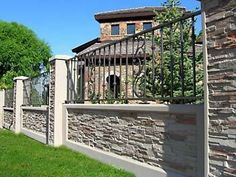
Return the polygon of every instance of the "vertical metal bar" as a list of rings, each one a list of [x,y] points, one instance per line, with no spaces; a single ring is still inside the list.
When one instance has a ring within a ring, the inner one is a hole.
[[[122,83],[122,42],[120,42],[120,52],[119,50],[120,58],[120,90],[119,91],[121,95]]]
[[[184,97],[184,89],[185,91],[184,84],[184,43],[183,28],[183,22],[181,19],[180,24],[180,33],[181,49],[181,54],[180,67],[180,71],[181,85],[182,97]]]
[[[76,97],[75,99],[76,95],[75,97],[76,91],[76,59],[73,57],[72,61],[73,59],[73,75],[74,73],[73,82],[73,103],[75,103]]]
[[[109,93],[108,91],[109,96],[109,100],[112,92],[111,91],[111,72],[110,74],[111,70],[111,46],[109,45],[108,51],[109,49],[108,53],[109,51],[108,56],[109,54],[108,61],[108,81],[109,87],[108,85]]]
[[[76,61],[76,69],[77,67],[76,72],[76,104],[78,102],[79,96],[79,59],[76,55],[75,57]]]
[[[163,99],[164,95],[164,90],[163,92],[164,86],[164,62],[163,64],[164,56],[164,52],[163,37],[163,26],[160,30],[161,34],[161,52],[160,50],[161,54],[161,76],[160,74],[161,80],[161,96]]]
[[[126,71],[125,86],[125,94],[126,102],[128,102],[128,39],[126,39]]]
[[[90,89],[89,91],[90,87],[89,85],[90,83],[90,54],[87,55],[87,61],[86,59],[87,63],[88,67],[87,66],[88,70],[87,75],[88,73],[87,82],[87,98],[90,99],[89,97]]]
[[[114,98],[117,98],[118,94],[117,96],[117,88],[116,73],[116,44],[114,44],[114,60],[113,58],[114,66],[114,83],[113,81],[114,93],[113,94]]]
[[[81,58],[80,56],[80,102],[82,102],[84,98],[83,97],[83,92],[84,88],[82,87],[84,87],[83,82],[84,73],[83,72],[84,64],[83,59],[84,61],[84,54]]]
[[[154,52],[155,48],[154,41],[155,43],[154,38],[154,30],[152,30],[152,35],[151,33],[152,38],[151,36],[152,40],[152,47],[151,45],[152,49],[151,47],[152,53],[152,94],[153,98],[155,95],[154,91],[155,85],[154,86],[155,82],[155,50]]]
[[[170,66],[171,70],[171,98],[173,98],[174,94],[173,95],[174,91],[173,91],[174,89],[174,68],[173,53],[173,47],[172,43],[173,33],[172,29],[173,31],[173,24],[171,24],[170,27],[170,54],[171,68]]]
[[[95,100],[96,98],[96,59],[97,53],[96,55],[97,49],[94,53],[93,58],[93,67],[94,73],[93,71],[94,78],[93,76],[94,80],[93,87],[93,92],[95,96]]]
[[[73,67],[72,69],[73,63],[72,59],[70,59],[70,73],[71,71],[70,77],[71,75],[70,82],[70,100],[72,104],[73,100],[73,93],[72,89],[73,87],[72,86],[73,82],[72,84],[73,80]]]
[[[146,98],[146,89],[147,81],[147,77],[146,68],[147,70],[146,61],[146,56],[147,58],[146,49],[146,32],[144,35],[144,68],[143,66],[144,72],[144,98]]]
[[[196,57],[195,42],[196,38],[195,33],[195,18],[193,15],[192,20],[192,51],[193,55],[192,59],[193,75],[193,93],[195,97],[196,95]]]
[[[69,95],[70,89],[69,91],[70,86],[69,88],[70,81],[69,83],[70,78],[69,80],[70,76],[68,75],[70,75],[69,68],[69,60],[66,61],[67,71],[67,103],[71,102],[70,101]]]
[[[134,57],[135,53],[134,48],[135,37],[133,37],[132,40],[132,97],[133,99],[135,95],[134,94],[134,76],[135,72],[134,65],[134,59],[135,55]]]
[[[106,49],[104,46],[104,50],[103,63],[103,99],[105,99],[105,85],[106,87],[105,82],[105,74],[106,60]]]
[[[99,49],[99,59],[98,63],[99,61],[98,75],[98,100],[100,100],[100,95],[101,89],[100,91],[101,87],[100,89],[101,83],[101,49]]]

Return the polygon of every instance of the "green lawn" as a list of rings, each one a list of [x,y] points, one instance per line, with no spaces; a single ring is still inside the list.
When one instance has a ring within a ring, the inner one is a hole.
[[[110,166],[89,158],[86,156],[76,152],[74,152],[65,148],[55,148],[44,145],[33,140],[23,135],[16,135],[11,132],[4,130],[0,130],[0,177],[134,177],[134,175]]]

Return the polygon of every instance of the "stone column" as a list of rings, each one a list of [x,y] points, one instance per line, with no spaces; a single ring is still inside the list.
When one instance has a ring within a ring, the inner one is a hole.
[[[23,92],[24,88],[23,83],[24,80],[28,79],[27,77],[22,76],[14,78],[14,90],[13,107],[13,128],[17,134],[20,133],[21,127],[21,107],[23,103]]]
[[[64,104],[67,98],[67,73],[66,60],[67,60],[73,57],[68,56],[58,55],[59,56],[55,56],[50,59],[50,83],[49,90],[50,88],[49,95],[49,144],[56,146],[58,146],[62,145],[63,138],[62,134],[63,110],[63,102]]]
[[[5,90],[0,90],[0,130],[3,126],[3,120],[4,114],[3,107],[5,104]]]
[[[206,72],[207,89],[208,91],[206,103],[208,104],[207,111],[207,115],[209,125],[208,130],[209,154],[209,176],[215,176],[219,177],[224,176],[235,176],[236,172],[236,0],[202,0],[202,9],[204,14],[205,22],[207,46],[206,54],[207,74]]]

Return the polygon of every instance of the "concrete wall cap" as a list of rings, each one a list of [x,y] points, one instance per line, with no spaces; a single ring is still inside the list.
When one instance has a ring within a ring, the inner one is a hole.
[[[29,78],[30,77],[21,76],[17,76],[19,77],[16,77],[13,79],[14,81],[19,80],[25,80]]]
[[[74,57],[66,55],[56,55],[52,57],[49,59],[49,62],[51,62],[55,60],[68,60]]]

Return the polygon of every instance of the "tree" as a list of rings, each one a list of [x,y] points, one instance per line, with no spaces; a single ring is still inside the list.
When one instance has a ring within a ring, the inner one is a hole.
[[[163,42],[163,54],[164,55],[160,56],[160,52],[156,52],[152,61],[148,62],[146,68],[146,74],[141,77],[139,81],[139,88],[146,89],[146,95],[149,97],[163,98],[163,101],[174,103],[178,103],[184,100],[169,100],[164,98],[172,97],[194,96],[193,89],[193,84],[192,45],[192,36],[192,27],[192,23],[191,19],[187,19],[182,21],[182,25],[180,22],[174,23],[170,26],[165,27],[161,29],[159,34],[155,36],[155,46],[161,46],[161,42]],[[163,24],[172,21],[181,17],[184,15],[185,11],[183,8],[180,8],[180,0],[167,0],[162,6],[166,9],[161,13],[157,11],[155,19],[159,24]],[[203,66],[202,64],[203,60],[202,53],[196,53],[196,96],[203,96]],[[153,71],[155,74],[155,78],[153,81]],[[184,94],[183,96],[182,89],[184,87]],[[181,49],[181,41],[183,41],[182,44],[182,52]],[[185,101],[184,102],[191,102],[192,100]],[[181,59],[181,58],[183,58],[183,64]],[[161,64],[163,69],[161,71]],[[171,90],[173,90],[173,96],[171,91]],[[154,58],[154,67],[153,64],[153,60]]]
[[[23,25],[13,22],[9,23],[9,22],[0,21],[0,88],[7,88],[12,86],[12,81],[14,77],[22,75],[24,76],[33,77],[38,75],[43,67],[48,67],[48,60],[51,55],[51,50],[49,46],[43,41],[38,38],[34,32]]]

